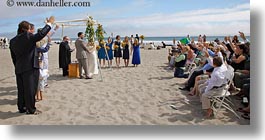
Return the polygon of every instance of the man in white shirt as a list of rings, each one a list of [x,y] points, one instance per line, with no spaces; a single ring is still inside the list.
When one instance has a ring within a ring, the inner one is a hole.
[[[214,57],[213,62],[214,69],[211,75],[211,78],[207,81],[207,85],[205,90],[203,94],[202,95],[201,99],[202,103],[202,109],[207,110],[207,114],[206,117],[210,117],[212,115],[213,111],[211,108],[211,105],[209,97],[210,97],[217,94],[221,94],[221,92],[210,92],[214,89],[217,89],[222,87],[223,86],[227,83],[227,76],[226,78],[227,67],[223,62],[222,58],[220,57]]]

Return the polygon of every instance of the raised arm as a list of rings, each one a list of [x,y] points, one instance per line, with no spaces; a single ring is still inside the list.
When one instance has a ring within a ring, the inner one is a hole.
[[[46,24],[44,28],[42,28],[42,30],[36,34],[29,36],[30,38],[30,40],[34,41],[32,42],[37,42],[44,38],[49,32],[51,29],[51,25],[55,22],[55,18],[52,16],[48,19],[46,19],[47,24]]]
[[[234,52],[236,52],[236,47],[232,42],[230,35],[228,38],[229,44],[230,44],[232,49],[233,49]]]
[[[246,57],[242,55],[237,58],[232,58],[232,61],[238,64],[239,63],[240,63],[245,60],[246,60]]]

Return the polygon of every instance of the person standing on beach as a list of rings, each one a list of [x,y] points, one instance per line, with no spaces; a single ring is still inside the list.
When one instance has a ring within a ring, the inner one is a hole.
[[[99,63],[101,67],[105,67],[105,65],[106,53],[104,43],[106,42],[102,41],[104,42],[100,42],[99,45],[100,47],[98,51],[98,55]]]
[[[45,38],[44,38],[36,44],[36,46],[35,57],[40,58],[40,52],[41,54],[41,58],[43,62],[42,62],[43,67],[41,68],[45,71],[48,71],[49,64],[48,57],[48,52],[50,48],[51,44],[52,43],[47,43],[55,33],[59,28],[59,25],[56,25],[55,28],[50,30],[48,34],[47,34]],[[48,87],[48,80],[47,82],[49,75],[48,75],[46,76],[45,76],[43,80],[44,80],[44,87]],[[33,35],[35,31],[35,26],[34,24],[30,24],[31,28],[30,29],[30,31]],[[36,65],[40,62],[34,62]],[[40,31],[41,31],[41,27],[40,29],[37,30]],[[40,46],[40,44],[41,44],[43,45]],[[39,43],[39,47],[38,46]]]
[[[4,50],[6,47],[7,39],[5,37],[3,40],[3,44],[4,48],[3,46]]]
[[[108,39],[108,41],[106,45],[108,49],[107,48],[108,52],[107,50],[108,53],[108,57],[106,57],[106,60],[110,60],[107,62],[109,62],[109,66],[113,67],[112,66],[113,54],[113,47],[112,49],[113,45],[113,40],[110,36]]]
[[[88,45],[88,54],[87,52],[88,58],[88,65],[89,77],[92,78],[94,74],[95,75],[99,73],[98,62],[98,58],[96,48],[95,42],[88,42],[87,47]]]
[[[129,63],[130,53],[130,44],[128,36],[126,36],[122,44],[123,50],[123,56],[125,67],[128,67]]]
[[[133,67],[137,67],[140,63],[141,65],[140,52],[140,47],[138,39],[135,39],[134,42],[132,49],[131,47],[131,52],[133,52],[132,55],[133,53],[132,60],[132,64],[135,66]]]
[[[19,112],[20,113],[24,113],[37,115],[38,114],[42,112],[38,110],[37,110],[35,106],[35,95],[38,87],[39,73],[39,67],[38,65],[34,65],[34,56],[36,49],[35,50],[36,44],[36,43],[46,36],[51,29],[51,25],[54,23],[55,19],[52,15],[46,22],[47,22],[46,26],[39,32],[38,33],[33,35],[33,34],[29,32],[30,27],[30,23],[26,21],[22,21],[18,26],[18,29],[17,36],[11,39],[10,44],[10,48],[12,60],[15,67],[15,71],[17,84],[18,94],[18,100],[17,104]]]
[[[79,78],[81,79],[83,78],[82,73],[82,72],[84,68],[85,74],[85,78],[87,79],[91,79],[89,78],[88,63],[88,55],[87,57],[88,49],[86,47],[83,38],[84,40],[84,34],[81,32],[78,33],[78,38],[75,43],[76,49],[76,57],[79,63]]]
[[[71,49],[69,45],[70,39],[68,36],[64,36],[63,39],[63,43],[62,41],[59,47],[59,68],[62,68],[63,72],[63,75],[64,77],[69,75],[68,69],[70,68],[68,66],[71,62],[71,52],[75,51],[73,50],[75,49]]]
[[[130,40],[131,47],[133,45],[134,41],[134,37],[135,36],[131,35]]]
[[[120,59],[122,56],[121,46],[122,42],[121,44],[121,39],[119,35],[116,36],[116,41],[114,43],[114,55],[116,63],[117,68],[120,68]]]
[[[137,33],[135,39],[137,39],[139,42],[140,39]]]

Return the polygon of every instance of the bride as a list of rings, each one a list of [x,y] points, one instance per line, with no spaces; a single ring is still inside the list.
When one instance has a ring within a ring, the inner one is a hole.
[[[99,70],[98,69],[97,57],[98,57],[97,55],[96,46],[94,42],[88,42],[88,46],[87,44],[89,52],[88,53],[88,65],[89,77],[91,77],[92,78],[94,74],[98,74]]]

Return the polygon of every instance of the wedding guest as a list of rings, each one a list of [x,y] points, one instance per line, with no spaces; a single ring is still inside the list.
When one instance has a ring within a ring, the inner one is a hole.
[[[133,55],[132,60],[132,64],[135,66],[133,67],[137,67],[140,63],[141,65],[140,52],[140,46],[139,41],[140,40],[136,39],[134,41],[133,47],[130,48],[132,49],[131,52]]]
[[[207,110],[206,117],[208,118],[213,114],[213,110],[211,109],[211,105],[209,97],[213,95],[214,94],[219,94],[217,93],[209,91],[215,88],[219,88],[223,86],[223,85],[227,83],[226,73],[227,71],[227,66],[223,63],[223,59],[220,57],[214,57],[213,62],[214,69],[211,75],[211,77],[207,82],[206,81],[207,85],[205,88],[204,93],[203,92],[201,98],[202,104],[202,108],[203,110]]]
[[[99,45],[100,47],[98,51],[98,55],[99,63],[101,67],[105,67],[106,52],[104,44],[104,40],[103,42],[99,42]]]
[[[30,27],[30,23],[26,21],[22,21],[18,26],[18,29],[17,36],[11,39],[10,44],[10,48],[12,60],[15,67],[15,71],[17,84],[18,94],[18,100],[17,104],[19,112],[22,113],[32,114],[36,115],[42,112],[38,110],[37,110],[35,106],[35,95],[37,90],[39,74],[39,65],[36,65],[33,63],[35,58],[34,56],[36,49],[35,50],[36,44],[36,42],[39,41],[47,35],[51,28],[51,25],[54,23],[55,19],[53,16],[46,20],[47,24],[39,33],[33,35],[33,34],[29,32]]]
[[[107,60],[109,64],[107,65],[112,66],[113,54],[113,40],[110,36],[108,39],[107,45],[106,43],[108,53],[108,57],[106,57],[106,61]]]
[[[140,38],[137,33],[135,38],[136,38],[139,42]]]
[[[43,55],[43,69],[49,71],[49,52],[47,51],[48,52],[44,52]],[[56,24],[54,29],[51,29],[51,30],[48,34],[47,36],[48,38],[53,36],[59,28],[59,25]],[[49,75],[47,76],[45,76],[44,79],[44,83],[45,87],[48,87],[48,79]],[[44,47],[43,45],[42,48]]]
[[[48,56],[48,52],[50,48],[51,44],[51,38],[59,28],[59,25],[56,25],[54,29],[51,29],[49,33],[46,36],[46,37],[41,40],[42,41],[37,42],[36,47],[37,45],[35,56],[36,57],[40,60],[41,58],[43,65],[43,67],[44,71],[48,71],[49,62],[48,59],[49,59]],[[48,80],[47,82],[49,75],[48,75],[46,76],[45,76],[43,80],[44,80],[44,86],[47,87],[48,87]],[[35,32],[35,28],[34,24],[31,24],[31,27],[30,32],[33,33]],[[39,28],[38,31],[39,33],[41,30],[41,28]]]
[[[40,101],[43,100],[43,95],[42,95],[44,92],[44,88],[47,81],[48,76],[48,69],[45,62],[45,58],[44,54],[48,52],[51,45],[52,45],[51,42],[50,32],[46,35],[47,39],[45,38],[44,38],[36,43],[36,47],[37,51],[38,52],[36,57],[38,57],[39,63],[39,68],[40,73],[38,85],[38,89],[36,93],[36,101]],[[38,32],[41,32],[41,29],[38,29]],[[35,25],[31,25],[32,26],[31,28],[35,27],[33,26]],[[33,31],[35,30],[33,29],[32,29]]]
[[[123,56],[125,67],[128,67],[129,63],[130,53],[130,48],[131,46],[130,45],[129,38],[126,36],[122,44],[123,50]]]
[[[202,38],[203,42],[204,44],[207,40],[206,34],[205,36],[204,34]]]
[[[194,52],[189,46],[185,46],[184,49],[184,53],[188,54],[187,55],[187,60],[186,64],[191,64],[194,58]]]
[[[134,41],[134,37],[135,36],[131,35],[130,40],[131,47],[133,45]]]
[[[246,60],[248,59],[247,48],[245,44],[239,44],[241,45],[236,45],[236,48],[235,53],[232,57],[231,59],[232,61],[231,65],[235,70],[235,71],[239,70],[243,70],[245,65]]]
[[[185,77],[184,73],[186,61],[187,61],[187,57],[182,51],[178,49],[175,56],[175,68],[174,77],[180,78],[184,78]]]
[[[121,46],[122,42],[121,44],[121,39],[119,35],[116,36],[116,41],[114,43],[114,55],[116,63],[117,68],[120,68],[120,60],[122,56]]]
[[[236,34],[233,38],[232,43],[236,44],[240,43],[237,35]]]
[[[198,43],[203,43],[203,40],[202,35],[199,35],[198,39]]]
[[[71,62],[71,52],[75,51],[73,50],[75,49],[71,49],[69,45],[70,39],[68,36],[64,36],[63,39],[64,40],[60,43],[59,50],[59,68],[62,68],[63,72],[63,75],[64,77],[69,75],[68,69],[70,68],[68,66]]]

